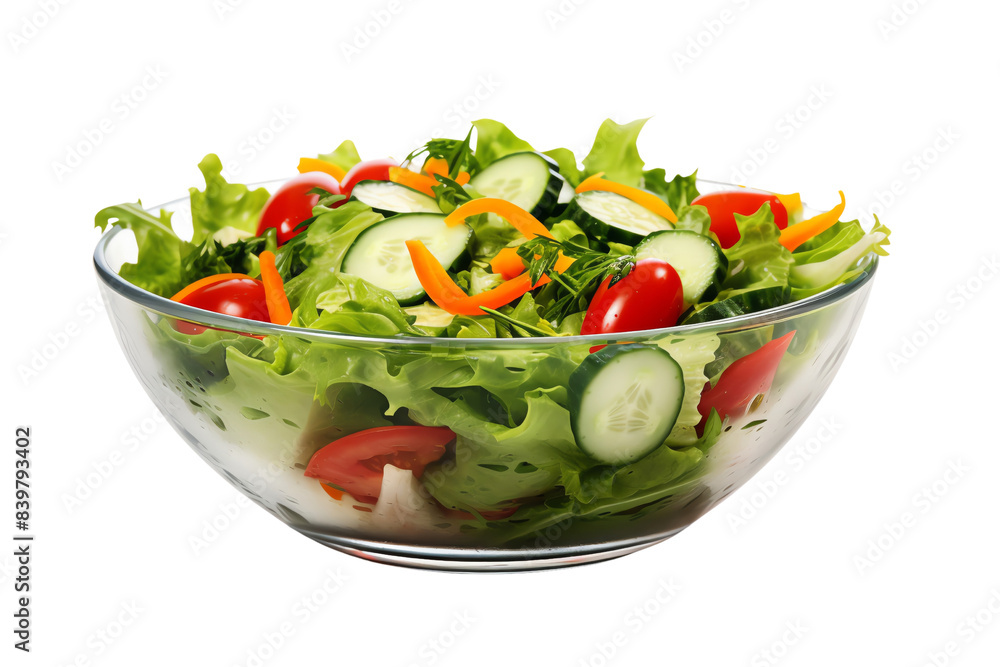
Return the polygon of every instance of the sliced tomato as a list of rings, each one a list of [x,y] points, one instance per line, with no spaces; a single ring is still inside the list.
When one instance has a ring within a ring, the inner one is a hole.
[[[349,170],[341,182],[341,193],[349,198],[354,187],[357,183],[367,180],[386,181],[390,180],[389,175],[389,168],[399,166],[395,161],[388,159],[379,159],[360,162]]]
[[[261,236],[268,228],[275,228],[277,232],[277,241],[280,246],[301,232],[295,228],[302,222],[312,216],[313,207],[318,203],[320,196],[309,192],[315,188],[320,188],[332,194],[341,194],[340,184],[331,175],[321,172],[306,172],[290,179],[282,185],[268,201],[263,208],[256,235]]]
[[[205,285],[187,293],[181,292],[181,297],[176,300],[187,305],[209,311],[257,321],[270,322],[266,301],[265,289],[262,282],[248,277],[224,279],[212,282],[206,281]],[[192,335],[202,333],[206,328],[189,322],[179,320],[174,323],[175,329],[183,333]]]
[[[673,326],[683,311],[683,287],[679,276],[670,264],[658,259],[651,258],[639,261],[628,275],[611,285],[609,278],[602,282],[592,298],[581,327],[581,334],[598,334],[646,330]]]
[[[788,222],[788,214],[784,205],[776,194],[754,190],[741,188],[736,190],[714,192],[701,195],[693,200],[690,204],[704,206],[708,211],[711,221],[711,231],[716,234],[722,247],[729,248],[739,240],[740,236],[735,220],[735,214],[750,216],[756,213],[766,201],[770,204],[775,223],[779,229],[786,229]]]
[[[384,466],[388,464],[398,468],[412,471],[415,477],[421,477],[426,466],[444,456],[446,445],[455,438],[454,432],[444,427],[417,426],[390,426],[367,429],[339,439],[323,447],[313,455],[305,471],[306,476],[318,479],[350,494],[355,500],[366,503],[376,503],[381,490]]]
[[[751,404],[758,395],[766,394],[770,389],[780,362],[797,331],[793,331],[769,342],[754,352],[735,361],[723,372],[716,384],[703,392],[698,409],[704,421],[708,416],[714,407],[723,419],[728,416],[737,417],[744,415]]]

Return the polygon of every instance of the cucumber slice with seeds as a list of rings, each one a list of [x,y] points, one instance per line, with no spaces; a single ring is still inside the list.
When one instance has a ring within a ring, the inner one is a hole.
[[[685,393],[685,386],[682,368],[665,349],[639,344],[612,344],[589,355],[569,378],[569,397],[572,427],[578,447],[591,457],[603,463],[615,465],[631,463],[647,455],[662,445],[670,433],[680,413]]]
[[[348,251],[343,263],[342,271],[361,278],[392,293],[402,306],[412,304],[422,299],[425,292],[413,268],[405,242],[409,240],[421,240],[444,267],[449,268],[464,252],[472,230],[467,225],[447,226],[444,215],[413,213],[400,214],[372,226],[360,234]]]
[[[629,245],[635,245],[648,235],[655,232],[673,229],[673,225],[668,220],[625,197],[615,193],[595,190],[579,193],[569,205],[563,216],[573,219],[585,231],[605,242],[617,242]]]
[[[492,163],[471,180],[470,185],[479,193],[485,197],[498,198],[510,202],[527,211],[540,220],[547,219],[557,204],[565,182],[558,172],[558,168],[547,158],[535,152],[521,152],[506,156]]]
[[[634,248],[637,260],[655,258],[667,262],[677,271],[682,283],[685,304],[689,306],[700,301],[714,298],[726,277],[728,261],[718,244],[708,237],[689,230],[668,230],[651,234]]]
[[[358,183],[352,191],[352,198],[369,206],[375,211],[387,217],[393,215],[403,213],[431,213],[440,214],[441,210],[434,198],[406,186],[388,181],[374,181],[370,180]]]

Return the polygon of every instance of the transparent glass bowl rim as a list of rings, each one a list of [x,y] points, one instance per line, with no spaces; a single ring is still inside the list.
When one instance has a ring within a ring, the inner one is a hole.
[[[107,247],[122,230],[116,226],[101,236],[94,253],[95,268],[102,282],[115,292],[133,303],[164,316],[214,328],[257,335],[294,335],[311,340],[342,343],[424,347],[460,347],[464,349],[507,347],[522,348],[549,347],[555,344],[593,344],[653,338],[663,335],[688,335],[750,329],[777,323],[823,308],[849,297],[874,277],[878,264],[878,255],[874,256],[862,274],[850,281],[806,298],[773,308],[732,318],[666,328],[619,333],[515,338],[460,338],[421,336],[370,336],[272,324],[212,312],[186,305],[152,293],[130,283],[112,269],[106,255]],[[153,212],[163,208],[172,208],[188,201],[187,196],[146,209]],[[267,187],[282,183],[285,179],[249,184],[249,187]],[[700,178],[699,183],[725,187],[739,187],[734,185]]]

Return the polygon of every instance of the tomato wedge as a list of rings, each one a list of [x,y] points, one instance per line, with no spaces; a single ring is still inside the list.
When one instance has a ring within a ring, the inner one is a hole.
[[[415,477],[421,477],[426,466],[444,455],[446,445],[455,438],[454,432],[445,427],[415,426],[390,426],[367,429],[339,439],[323,447],[313,455],[304,474],[330,484],[348,493],[357,501],[373,504],[377,502],[381,489],[384,466],[388,464],[398,468],[412,471]]]
[[[737,190],[714,192],[701,195],[692,201],[691,205],[705,206],[711,219],[711,231],[716,234],[722,247],[729,248],[739,240],[740,236],[735,220],[735,214],[750,216],[756,213],[765,202],[769,202],[775,223],[779,229],[785,229],[788,224],[788,212],[777,194],[741,188]]]
[[[771,386],[780,362],[797,331],[793,331],[769,342],[754,352],[735,361],[723,372],[716,384],[703,392],[698,409],[705,421],[713,408],[717,410],[721,418],[742,416],[757,396],[767,393]]]
[[[640,260],[627,276],[610,285],[610,277],[603,281],[592,298],[581,327],[581,335],[636,331],[669,327],[675,325],[683,310],[683,288],[679,275],[669,263],[655,258]]]
[[[268,228],[277,228],[277,244],[280,246],[301,232],[295,228],[303,221],[311,217],[313,208],[318,202],[321,196],[309,193],[313,188],[320,188],[332,194],[341,194],[340,184],[330,175],[322,172],[307,172],[291,178],[276,191],[264,206],[256,233],[260,237]]]
[[[174,298],[181,303],[209,311],[264,322],[270,322],[264,286],[260,281],[247,277],[236,277],[213,281],[200,281],[206,283],[192,291],[183,290]],[[193,335],[203,332],[205,327],[181,320],[177,320],[173,328],[182,333]]]
[[[389,168],[399,166],[395,161],[388,159],[379,159],[360,162],[349,170],[341,181],[341,188],[340,192],[349,198],[354,186],[360,182],[367,180],[386,181],[390,180]]]

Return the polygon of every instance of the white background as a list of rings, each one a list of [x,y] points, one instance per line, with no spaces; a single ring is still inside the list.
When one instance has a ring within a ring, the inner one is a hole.
[[[244,665],[285,622],[292,633],[262,665],[301,665],[987,665],[1000,655],[1000,562],[996,360],[998,219],[995,208],[1000,5],[984,2],[753,2],[498,2],[366,1],[346,3],[294,1],[72,2],[9,0],[3,4],[0,258],[4,309],[2,540],[10,540],[14,426],[34,427],[34,652],[12,650],[12,549],[0,548],[4,665]],[[793,441],[747,486],[674,540],[615,562],[561,571],[516,575],[453,575],[391,568],[349,558],[302,538],[255,507],[249,507],[166,426],[159,426],[96,304],[92,217],[101,206],[140,198],[150,204],[175,198],[200,181],[195,166],[205,152],[218,152],[242,181],[293,174],[297,160],[354,138],[364,157],[402,156],[436,129],[457,137],[481,116],[499,118],[541,149],[569,145],[582,158],[601,120],[652,116],[639,147],[651,166],[801,193],[814,207],[830,207],[843,188],[852,218],[876,212],[895,232],[854,347],[829,393]],[[306,618],[294,606],[321,587],[329,571],[347,580]],[[212,521],[223,524],[229,524],[196,553],[190,542]],[[387,23],[366,44],[356,36],[375,16]],[[678,587],[670,600],[657,601],[662,580]]]

